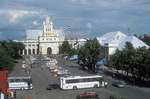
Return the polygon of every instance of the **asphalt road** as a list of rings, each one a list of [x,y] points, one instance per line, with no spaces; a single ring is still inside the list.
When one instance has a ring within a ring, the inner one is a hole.
[[[59,77],[54,77],[49,71],[46,67],[45,62],[43,62],[39,64],[35,64],[31,69],[31,73],[29,74],[28,75],[26,71],[21,68],[21,60],[16,66],[14,71],[9,75],[12,76],[20,76],[31,75],[33,82],[33,87],[35,87],[31,90],[17,91],[17,99],[24,99],[21,97],[28,96],[32,97],[32,99],[75,99],[77,94],[78,95],[80,92],[89,91],[94,91],[98,93],[101,99],[108,99],[109,96],[112,95],[122,96],[126,98],[127,99],[150,99],[150,89],[148,88],[141,88],[134,86],[126,85],[125,88],[117,88],[112,86],[111,83],[114,79],[110,78],[112,77],[105,76],[106,81],[110,82],[108,88],[92,88],[88,89],[70,90],[65,91],[58,89],[50,90],[46,90],[47,85],[50,84],[55,83],[59,84]],[[69,70],[71,73],[71,75],[92,75],[92,73],[87,72],[83,71],[78,68],[79,66],[75,63],[67,61],[61,58],[57,57],[56,59],[58,60],[58,65]],[[29,65],[30,63],[29,57],[26,57],[26,61]]]

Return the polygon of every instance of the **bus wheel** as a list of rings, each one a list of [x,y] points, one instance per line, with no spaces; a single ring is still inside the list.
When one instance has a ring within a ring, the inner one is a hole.
[[[98,85],[96,84],[95,83],[94,88],[98,88]]]
[[[73,90],[77,90],[77,86],[73,86]]]

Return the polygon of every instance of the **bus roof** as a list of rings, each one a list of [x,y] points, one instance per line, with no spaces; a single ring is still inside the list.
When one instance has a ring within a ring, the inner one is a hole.
[[[104,76],[97,75],[94,75],[90,76],[70,76],[64,77],[60,77],[60,79],[76,79],[89,78],[96,78],[94,77],[102,78]]]
[[[8,77],[8,79],[31,79],[31,76],[21,76],[23,77],[19,76],[17,77]]]

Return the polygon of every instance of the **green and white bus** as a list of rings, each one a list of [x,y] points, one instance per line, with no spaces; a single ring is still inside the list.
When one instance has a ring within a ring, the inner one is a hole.
[[[104,80],[103,76],[95,75],[93,76],[72,76],[64,77],[60,77],[60,88],[65,90],[68,89],[73,89],[88,88],[92,88],[95,87],[93,88],[103,87],[107,87],[108,83],[104,81]]]
[[[33,88],[32,81],[31,77],[29,76],[25,77],[8,77],[8,81],[9,89],[15,90],[18,89],[24,90],[25,89],[32,89]]]

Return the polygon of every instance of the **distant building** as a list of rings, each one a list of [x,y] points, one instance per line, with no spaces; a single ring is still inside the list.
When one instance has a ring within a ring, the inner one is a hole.
[[[108,49],[108,55],[111,55],[115,53],[116,49],[119,49],[120,50],[124,48],[125,47],[125,43],[128,42],[130,42],[133,46],[135,48],[143,47],[146,46],[144,47],[149,48],[149,46],[139,39],[137,37],[133,36],[128,36],[123,33],[119,31],[115,32],[111,32],[107,33],[100,37],[97,37],[97,39],[101,45],[107,47]]]
[[[22,42],[25,46],[25,49],[19,52],[23,55],[27,55],[40,54],[58,54],[59,52],[59,47],[65,40],[64,31],[60,29],[54,29],[53,27],[53,23],[49,17],[47,16],[44,22],[43,23],[43,30],[27,30],[26,33],[26,38],[23,40],[18,42]],[[81,46],[87,41],[83,39],[79,39],[77,40],[68,40],[69,44],[71,44],[73,48],[76,48]]]
[[[77,49],[84,45],[86,43],[87,39],[79,39],[75,40],[67,40],[72,47],[72,48]]]

